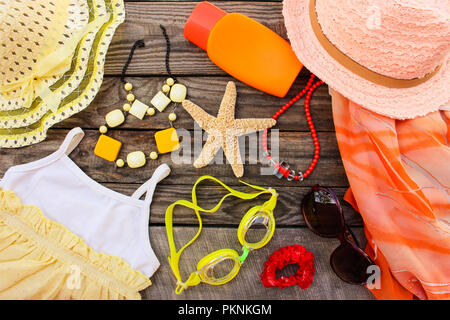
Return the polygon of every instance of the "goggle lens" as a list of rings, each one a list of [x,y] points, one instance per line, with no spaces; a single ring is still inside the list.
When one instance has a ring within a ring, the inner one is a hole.
[[[220,250],[213,253],[204,258],[201,266],[199,262],[198,270],[199,274],[203,281],[209,284],[214,285],[220,285],[228,282],[236,276],[239,271],[241,263],[240,263],[238,254],[234,250],[224,249],[225,250]]]
[[[262,211],[254,215],[246,221],[242,228],[240,237],[242,241],[243,246],[252,249],[258,249],[265,245],[271,238],[273,234],[275,225],[273,215]]]
[[[269,218],[266,216],[257,216],[259,217],[255,217],[255,218],[249,226],[245,234],[244,240],[248,243],[256,243],[261,242],[261,241],[265,236],[269,228]]]

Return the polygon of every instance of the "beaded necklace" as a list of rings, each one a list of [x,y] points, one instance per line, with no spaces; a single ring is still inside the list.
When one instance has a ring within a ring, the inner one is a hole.
[[[105,117],[105,125],[100,126],[99,130],[101,134],[94,149],[94,154],[110,162],[115,162],[117,167],[122,167],[126,164],[131,168],[138,168],[144,166],[147,158],[154,160],[158,159],[158,154],[168,153],[179,149],[179,139],[175,129],[172,124],[177,118],[175,111],[178,103],[180,103],[186,98],[187,92],[187,88],[182,84],[176,83],[176,79],[171,73],[169,64],[170,46],[170,42],[164,27],[160,25],[162,31],[166,41],[166,58],[165,56],[166,69],[169,76],[162,87],[151,100],[152,108],[138,100],[132,92],[134,86],[129,82],[125,81],[126,72],[136,49],[146,47],[143,40],[136,41],[131,48],[129,56],[122,70],[121,81],[127,93],[126,102],[121,109],[115,109],[109,112]],[[156,112],[155,107],[159,112],[163,112],[168,105],[173,102],[176,103],[174,108],[168,117],[171,128],[159,131],[155,133],[155,139],[158,152],[152,151],[146,156],[143,151],[135,151],[128,154],[125,160],[117,158],[122,146],[121,142],[106,135],[108,128],[114,128],[124,123],[127,115],[130,114],[142,120],[146,116],[153,116]]]
[[[320,153],[320,146],[316,131],[311,117],[310,108],[310,102],[312,95],[317,88],[321,86],[325,82],[319,80],[314,83],[315,75],[311,74],[309,81],[303,90],[278,110],[272,117],[272,118],[276,120],[290,107],[303,96],[306,94],[304,106],[307,122],[309,126],[314,143],[315,149],[313,160],[308,168],[304,173],[300,171],[297,172],[291,168],[285,161],[278,162],[273,159],[268,150],[267,142],[268,130],[266,129],[263,133],[262,141],[264,154],[272,167],[274,168],[274,175],[280,179],[285,178],[289,181],[295,180],[296,181],[302,181],[311,174],[317,164]]]

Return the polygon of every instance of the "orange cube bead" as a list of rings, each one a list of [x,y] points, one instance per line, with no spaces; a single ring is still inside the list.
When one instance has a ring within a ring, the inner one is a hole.
[[[94,154],[108,161],[114,162],[116,160],[121,148],[122,144],[121,142],[108,136],[102,134],[99,138],[96,145],[94,150]]]
[[[170,128],[168,129],[162,130],[155,133],[155,139],[157,147],[159,153],[163,154],[164,153],[168,153],[179,149],[180,148],[179,139],[175,128]]]

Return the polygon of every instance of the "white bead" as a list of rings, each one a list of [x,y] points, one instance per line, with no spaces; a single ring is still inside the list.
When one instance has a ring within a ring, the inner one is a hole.
[[[117,127],[125,121],[125,118],[123,112],[119,109],[115,109],[107,114],[105,118],[107,125],[111,128]]]
[[[136,99],[133,103],[129,111],[129,113],[142,120],[144,117],[149,107],[145,104]]]
[[[131,152],[131,153],[127,155],[127,163],[130,168],[138,168],[144,166],[146,162],[145,154],[141,151],[134,151],[136,152]]]
[[[164,110],[171,101],[163,92],[159,91],[158,92],[153,98],[151,101],[151,103],[158,111],[163,112]]]
[[[147,113],[149,116],[153,116],[156,112],[154,108],[150,107],[147,109]]]
[[[177,83],[172,86],[170,93],[170,99],[174,102],[181,102],[185,100],[187,94],[187,90],[186,86]]]

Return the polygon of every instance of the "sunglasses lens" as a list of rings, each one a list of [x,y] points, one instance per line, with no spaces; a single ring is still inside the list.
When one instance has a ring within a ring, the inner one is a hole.
[[[344,243],[339,246],[332,254],[330,262],[332,267],[335,272],[342,280],[352,284],[365,284],[371,274],[369,267],[374,263],[369,259],[360,251],[353,247],[348,243]]]
[[[321,235],[329,237],[337,236],[342,230],[343,224],[340,211],[335,199],[331,193],[325,189],[321,188],[313,191],[306,195],[302,202],[302,209],[305,220],[314,231]]]

